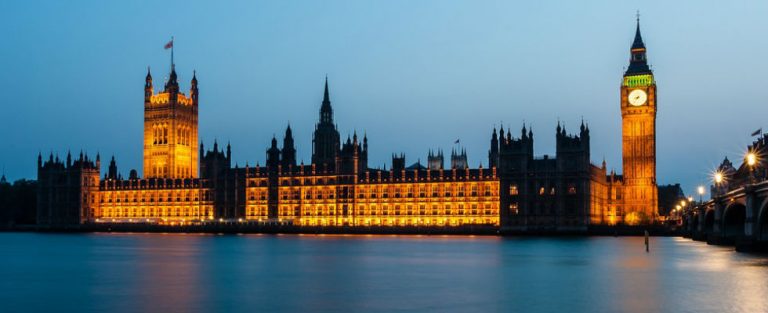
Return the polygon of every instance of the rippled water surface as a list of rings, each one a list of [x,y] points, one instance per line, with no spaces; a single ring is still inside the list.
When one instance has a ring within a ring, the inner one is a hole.
[[[768,257],[735,253],[729,248],[714,247],[680,238],[651,238],[651,253],[645,253],[642,238],[516,238],[442,236],[319,236],[136,234],[60,234],[0,233],[0,312],[401,312],[768,312]]]

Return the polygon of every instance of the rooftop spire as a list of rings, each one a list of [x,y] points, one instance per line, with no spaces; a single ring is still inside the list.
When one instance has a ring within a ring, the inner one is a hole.
[[[636,32],[632,47],[631,49],[645,49],[640,30],[639,22],[640,14],[638,9],[636,16]]]
[[[324,89],[324,96],[320,112],[320,124],[333,124],[333,111],[331,105],[329,94],[328,79],[326,74]]]
[[[323,103],[330,103],[329,96],[328,79],[327,74],[325,78],[324,92],[324,96]]]
[[[643,41],[640,30],[639,19],[639,11],[636,17],[636,31],[632,46],[631,47],[631,54],[630,63],[625,73],[625,76],[638,75],[653,74],[647,62],[646,52],[646,48]]]

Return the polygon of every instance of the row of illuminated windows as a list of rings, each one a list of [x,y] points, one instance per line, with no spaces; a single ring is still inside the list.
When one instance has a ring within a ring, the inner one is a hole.
[[[163,165],[158,163],[157,165],[156,163],[152,169],[152,171],[154,176],[168,176],[169,172],[169,170],[167,166]]]
[[[170,202],[177,201],[175,202],[188,201],[200,201],[200,193],[196,192],[177,192],[159,193],[161,192],[149,193],[127,192],[122,194],[102,193],[100,200],[101,203],[109,203],[116,202],[114,203],[143,202]],[[202,191],[202,197],[203,201],[209,200],[210,196],[209,191]]]
[[[167,144],[168,142],[168,125],[165,123],[160,123],[158,124],[154,124],[152,127],[153,137],[153,144],[157,145],[160,144]]]
[[[361,189],[365,192],[373,192],[380,193],[387,190],[391,193],[419,193],[423,194],[438,193],[442,193],[447,191],[456,192],[466,192],[468,191],[476,193],[485,193],[487,190],[493,192],[497,190],[499,184],[489,183],[453,182],[444,182],[440,183],[425,183],[419,184],[415,183],[411,184],[406,183],[394,184],[365,184],[357,185],[355,189],[359,192]],[[300,185],[300,179],[292,179],[286,178],[281,180],[281,186],[308,186],[306,187],[314,186],[333,185],[335,182],[333,178],[304,178],[304,185]],[[258,183],[254,180],[249,181],[249,187],[266,186],[266,180],[262,180]],[[341,188],[352,188],[345,186]]]
[[[169,143],[169,127],[167,123],[158,123],[153,125],[152,124],[153,144],[157,145]],[[195,138],[193,138],[193,130],[189,127],[183,126],[179,126],[176,130],[176,144],[191,146]]]
[[[177,132],[176,143],[182,145],[191,146],[191,144],[194,138],[192,138],[192,131],[189,127],[181,126],[177,128]]]
[[[556,187],[548,187],[540,186],[538,190],[538,195],[542,196],[547,195],[556,195]],[[515,195],[519,195],[520,190],[517,185],[510,185],[509,190],[509,194],[514,196]],[[577,193],[577,189],[572,184],[567,187],[566,193],[570,195],[574,195]]]
[[[475,224],[498,225],[498,218],[457,218],[453,217],[447,218],[420,218],[404,217],[400,218],[386,217],[382,218],[358,218],[347,220],[344,219],[340,220],[336,218],[298,218],[296,221],[297,224],[307,226],[334,226],[338,225],[365,226],[413,226],[417,225],[426,226],[430,225],[441,226],[458,226],[468,224]]]
[[[250,217],[257,216],[262,216],[266,217],[268,214],[268,210],[266,206],[262,206],[260,207],[248,207],[246,210],[246,216]]]
[[[429,195],[436,197],[440,195],[450,196],[454,194],[461,196],[468,193],[475,196],[480,194],[488,196],[497,195],[498,185],[489,183],[485,184],[467,183],[444,183],[442,184],[397,184],[377,186],[360,186],[356,189],[358,194],[363,198],[367,194],[374,196],[377,194],[387,195],[385,194],[393,194],[398,198],[401,193],[409,196],[417,195],[420,197],[425,197]]]
[[[474,203],[467,206],[460,204],[454,206],[450,205],[440,205],[434,204],[430,206],[424,205],[415,206],[413,205],[392,205],[394,206],[384,205],[380,207],[374,205],[367,207],[364,205],[357,206],[356,209],[345,212],[341,209],[337,210],[333,207],[317,206],[318,207],[281,206],[278,211],[279,216],[325,216],[350,214],[361,215],[412,215],[427,216],[432,215],[436,216],[441,215],[494,215],[498,214],[497,205],[490,203],[480,204]]]
[[[102,217],[106,218],[115,217],[153,218],[156,217],[162,218],[163,217],[188,217],[211,216],[213,211],[209,208],[199,209],[191,207],[181,207],[179,208],[126,208],[108,209],[102,210]]]
[[[414,193],[414,187],[404,188],[393,187],[381,189],[376,189],[358,188],[357,195],[357,199],[363,199],[390,198],[390,195],[395,198],[412,198],[417,197],[421,198],[430,197],[451,197],[456,196],[460,197],[469,196],[474,197],[481,196],[497,196],[497,189],[493,188],[485,188],[478,192],[478,185],[473,185],[470,192],[466,194],[464,186],[460,186],[457,188],[442,188],[429,190],[425,188],[419,188],[418,193]],[[303,190],[303,199],[334,199],[337,193],[332,189],[319,189],[309,188]],[[281,190],[280,195],[281,199],[286,200],[291,199],[298,200],[302,198],[302,189]],[[266,192],[251,192],[249,196],[249,200],[266,200]],[[348,187],[343,187],[340,191],[341,196],[348,195],[349,190]]]
[[[176,175],[182,177],[191,177],[191,168],[184,166],[177,166],[176,169]]]

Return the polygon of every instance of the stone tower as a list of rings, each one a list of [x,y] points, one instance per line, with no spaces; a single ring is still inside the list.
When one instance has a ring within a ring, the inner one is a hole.
[[[647,63],[646,48],[641,36],[638,19],[635,37],[631,49],[631,56],[629,66],[626,71],[620,88],[621,98],[623,170],[625,188],[623,200],[624,222],[628,224],[638,224],[652,222],[657,214],[657,201],[658,195],[656,177],[656,127],[657,95],[656,84],[653,73]]]
[[[313,136],[313,140],[312,163],[316,165],[321,169],[327,168],[332,169],[335,165],[338,154],[340,150],[340,137],[335,124],[333,122],[333,111],[330,100],[327,77],[326,76],[324,91],[324,97],[321,105],[319,122],[316,126]]]
[[[196,75],[193,74],[189,96],[179,91],[179,86],[174,64],[172,64],[169,78],[162,92],[154,94],[152,77],[148,70],[146,78],[144,109],[144,144],[143,161],[144,177],[149,178],[198,178],[198,89]]]

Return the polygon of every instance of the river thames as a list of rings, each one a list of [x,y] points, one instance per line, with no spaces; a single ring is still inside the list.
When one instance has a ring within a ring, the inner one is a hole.
[[[643,238],[619,237],[553,238],[510,238],[471,236],[369,236],[141,234],[64,234],[0,233],[0,302],[5,312],[406,312],[768,312],[768,257],[737,253],[728,248],[711,246],[681,238],[651,238],[650,254],[644,251]]]

